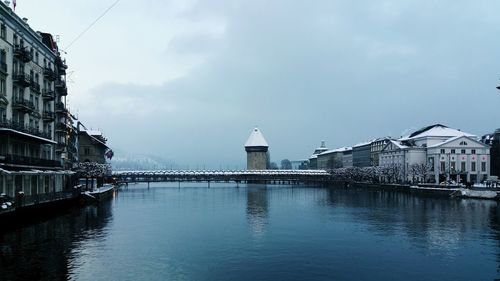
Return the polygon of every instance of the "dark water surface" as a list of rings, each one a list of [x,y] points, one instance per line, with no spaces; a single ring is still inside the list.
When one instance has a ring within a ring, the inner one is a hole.
[[[35,225],[0,234],[0,280],[280,280],[494,280],[500,277],[500,213],[496,201],[467,200],[425,197],[401,193],[360,189],[337,189],[288,186],[257,186],[212,185],[210,189],[204,184],[163,184],[154,184],[148,189],[146,185],[133,185],[116,193],[113,199],[98,207],[92,206],[74,210],[67,214]]]

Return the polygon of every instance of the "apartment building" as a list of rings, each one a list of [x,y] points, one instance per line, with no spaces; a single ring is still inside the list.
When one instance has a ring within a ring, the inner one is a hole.
[[[21,19],[13,10],[4,3],[0,1],[0,192],[8,196],[13,196],[18,192],[28,195],[48,192],[61,191],[65,184],[67,172],[63,172],[63,161],[67,148],[69,112],[66,108],[66,97],[68,93],[66,85],[66,63],[61,57],[57,44],[51,34],[35,31],[30,27],[26,18]]]

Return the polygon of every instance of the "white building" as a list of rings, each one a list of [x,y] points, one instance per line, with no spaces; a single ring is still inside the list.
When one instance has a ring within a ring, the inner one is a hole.
[[[406,137],[396,140],[391,140],[382,150],[380,156],[380,166],[387,171],[386,177],[401,181],[423,180],[438,183],[447,180],[454,180],[458,182],[479,182],[487,178],[490,170],[489,163],[489,147],[481,142],[477,141],[475,135],[463,132],[459,130],[453,129],[440,124],[436,124],[421,129]]]

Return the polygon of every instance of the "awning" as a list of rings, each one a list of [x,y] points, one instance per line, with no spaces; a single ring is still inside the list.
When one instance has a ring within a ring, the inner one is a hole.
[[[56,144],[58,143],[52,140],[41,137],[34,135],[22,132],[8,128],[0,128],[0,131],[6,131],[21,135],[39,140],[46,143],[52,144]]]

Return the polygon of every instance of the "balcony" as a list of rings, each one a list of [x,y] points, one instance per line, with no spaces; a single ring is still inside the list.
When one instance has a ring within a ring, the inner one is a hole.
[[[24,99],[18,98],[16,98],[12,100],[12,105],[13,109],[17,109],[18,110],[26,113],[31,112],[36,109],[32,101]]]
[[[65,75],[66,73],[67,66],[64,60],[60,59],[62,58],[58,56],[56,59],[56,64],[58,71],[59,75]]]
[[[21,86],[23,87],[27,87],[30,86],[31,82],[31,80],[30,75],[20,72],[16,73],[14,73],[13,78],[14,83],[16,83]]]
[[[44,70],[44,76],[50,81],[55,81],[57,77],[56,73],[51,68],[47,67],[45,67]]]
[[[44,111],[42,117],[44,121],[49,122],[53,122],[55,119],[55,113],[50,111]]]
[[[0,121],[0,128],[5,128],[10,129],[28,134],[29,134],[47,139],[51,139],[51,137],[50,133],[43,132],[41,131],[37,128],[26,126],[22,123],[13,122],[13,121],[6,119],[8,120]]]
[[[66,147],[66,143],[61,141],[57,141],[59,142],[57,143],[55,148],[56,152],[64,152],[64,151]]]
[[[56,113],[61,114],[65,114],[67,113],[67,109],[65,107],[64,103],[60,102],[59,102],[55,104],[55,109]]]
[[[57,93],[62,96],[66,96],[67,94],[67,89],[65,81],[57,81],[55,84],[55,88]]]
[[[60,123],[57,123],[55,128],[57,132],[62,132],[66,133],[68,129],[67,125],[63,123],[59,122]]]
[[[32,56],[30,52],[30,51],[27,50],[27,48],[19,45],[15,45],[14,48],[14,56],[24,63],[27,63],[31,61],[32,60]]]
[[[34,166],[53,167],[60,167],[60,161],[43,159],[16,155],[8,154],[0,158],[0,162],[7,164],[18,165]]]
[[[30,88],[32,92],[39,94],[41,93],[40,84],[34,81],[31,81],[30,84]]]
[[[2,61],[1,63],[0,61],[0,72],[6,75],[8,74],[7,68],[7,64],[6,63]]]
[[[42,98],[51,101],[49,100],[54,100],[55,98],[55,92],[53,90],[49,89],[43,89],[42,92]]]

